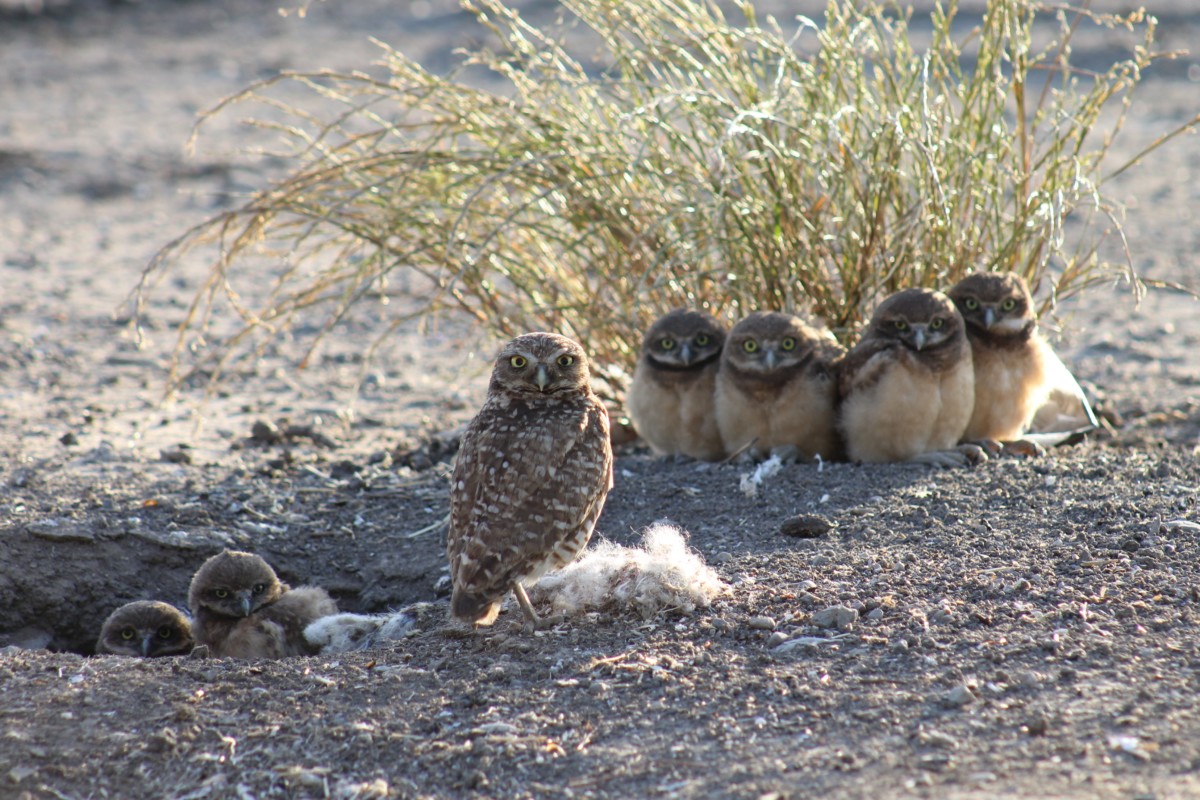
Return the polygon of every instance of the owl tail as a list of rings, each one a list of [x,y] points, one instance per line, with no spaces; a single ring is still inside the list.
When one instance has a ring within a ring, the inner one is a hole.
[[[451,608],[453,615],[458,618],[482,626],[486,626],[494,623],[500,611],[501,599],[488,598],[466,592],[459,587],[455,587],[452,595]]]

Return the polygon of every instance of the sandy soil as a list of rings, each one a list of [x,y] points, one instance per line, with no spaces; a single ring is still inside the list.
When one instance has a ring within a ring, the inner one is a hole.
[[[361,360],[370,320],[356,322],[321,349],[309,370],[295,370],[305,331],[233,371],[213,395],[195,386],[170,403],[159,402],[175,332],[206,265],[190,255],[159,285],[145,314],[146,342],[135,343],[125,300],[158,247],[278,174],[280,160],[246,153],[271,142],[226,114],[207,127],[195,156],[182,149],[197,112],[251,81],[282,69],[363,67],[374,58],[373,35],[442,70],[476,28],[448,1],[320,3],[303,19],[256,0],[120,5],[84,2],[44,14],[0,14],[0,486],[0,646],[0,734],[0,796],[7,797],[979,797],[1200,797],[1200,650],[1195,633],[1199,608],[1200,307],[1183,294],[1157,293],[1136,308],[1123,292],[1098,290],[1061,309],[1060,351],[1120,426],[1036,461],[998,460],[972,470],[938,471],[899,466],[789,465],[752,499],[738,488],[744,467],[665,463],[634,451],[623,455],[599,532],[622,542],[659,517],[677,521],[734,591],[707,611],[668,619],[588,617],[537,635],[524,634],[510,612],[488,633],[464,635],[434,616],[406,642],[366,653],[265,663],[188,659],[147,662],[88,655],[103,617],[123,601],[151,597],[182,604],[191,572],[209,554],[230,545],[262,552],[288,581],[325,585],[347,610],[375,611],[438,598],[443,542],[426,528],[444,515],[452,432],[477,406],[492,342],[450,331],[400,331],[368,367]],[[1119,180],[1133,262],[1150,277],[1199,285],[1200,142],[1192,135]],[[1200,111],[1200,65],[1190,56],[1148,74],[1120,147],[1127,153]],[[1156,2],[1168,48],[1200,40],[1200,17],[1186,0]],[[820,515],[832,528],[812,540],[784,536],[780,523],[798,513]],[[859,612],[844,629],[819,628],[813,615],[834,605]],[[1116,45],[1100,36],[1079,57],[1103,59]]]

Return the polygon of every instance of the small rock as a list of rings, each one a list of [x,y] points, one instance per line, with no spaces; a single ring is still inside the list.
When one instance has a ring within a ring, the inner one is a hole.
[[[884,614],[882,607],[876,607],[865,615],[866,620],[876,621],[883,618]]]
[[[783,521],[780,526],[780,531],[783,535],[799,538],[816,538],[829,532],[834,525],[821,516],[800,514],[789,518]]]
[[[772,649],[786,642],[789,638],[788,634],[781,631],[775,631],[768,639],[766,644],[768,648]]]
[[[60,443],[66,446],[74,446],[79,444],[78,439],[73,432],[68,432],[59,438]]]
[[[727,551],[721,551],[714,556],[713,560],[715,564],[722,565],[730,563],[734,558],[733,554]]]
[[[749,619],[747,624],[751,629],[760,630],[773,630],[776,626],[776,621],[772,618],[768,616],[754,616]]]
[[[940,698],[943,705],[952,708],[960,708],[969,705],[977,700],[976,696],[968,686],[964,685],[959,685],[947,692]]]
[[[814,613],[812,617],[813,624],[822,628],[830,628],[834,627],[843,630],[855,622],[859,615],[855,609],[840,605],[830,607]]]
[[[951,735],[935,730],[931,730],[920,733],[919,739],[923,743],[935,747],[950,749],[956,749],[959,743],[957,738]]]

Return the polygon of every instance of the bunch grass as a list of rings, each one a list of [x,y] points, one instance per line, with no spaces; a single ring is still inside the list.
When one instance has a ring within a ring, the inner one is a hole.
[[[848,342],[882,296],[908,286],[946,287],[973,270],[1014,270],[1044,289],[1045,307],[1102,283],[1124,280],[1138,292],[1144,287],[1129,258],[1105,259],[1105,240],[1122,241],[1119,206],[1105,194],[1106,182],[1200,120],[1166,132],[1127,164],[1106,162],[1144,68],[1169,54],[1154,51],[1155,19],[1143,13],[1109,15],[1014,0],[992,0],[982,18],[962,27],[954,0],[934,6],[927,43],[918,46],[909,28],[914,12],[898,3],[830,0],[823,19],[762,20],[748,1],[728,7],[684,0],[561,0],[569,24],[536,28],[500,0],[467,3],[492,44],[463,52],[462,70],[439,76],[383,43],[377,72],[287,73],[249,87],[212,111],[250,100],[267,103],[284,116],[271,124],[292,144],[290,173],[240,206],[201,224],[164,248],[144,274],[139,299],[182,250],[207,242],[217,254],[179,332],[175,379],[199,363],[210,375],[304,320],[316,319],[313,346],[348,315],[369,305],[380,322],[379,338],[415,317],[461,314],[501,338],[542,328],[583,340],[599,363],[630,366],[648,323],[673,306],[702,306],[731,321],[755,309],[799,311],[818,317]],[[1081,24],[1128,29],[1140,44],[1101,73],[1071,65],[1072,39]],[[237,331],[215,342],[205,339],[208,322],[222,304],[238,313]],[[282,82],[307,86],[320,110],[279,100],[276,90]],[[503,83],[501,90],[482,89],[462,77],[481,67]],[[237,286],[262,286],[265,262],[271,287],[249,304]],[[599,51],[586,63],[573,53]]]

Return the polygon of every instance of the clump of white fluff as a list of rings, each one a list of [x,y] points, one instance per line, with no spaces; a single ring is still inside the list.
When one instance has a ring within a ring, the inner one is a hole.
[[[562,569],[544,576],[532,589],[535,599],[552,604],[556,612],[571,615],[590,610],[618,612],[633,608],[646,619],[665,612],[692,613],[697,607],[705,607],[730,589],[704,561],[701,555],[687,546],[685,531],[669,523],[657,522],[645,530],[641,547],[626,547],[607,541],[600,541],[575,561]]]
[[[337,653],[369,649],[387,642],[403,639],[416,625],[418,615],[411,608],[389,614],[367,615],[345,613],[322,617],[309,624],[304,631],[304,638],[314,647],[319,648],[321,654]]]

